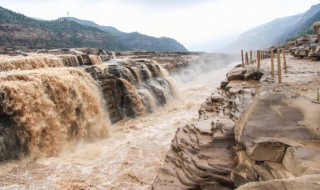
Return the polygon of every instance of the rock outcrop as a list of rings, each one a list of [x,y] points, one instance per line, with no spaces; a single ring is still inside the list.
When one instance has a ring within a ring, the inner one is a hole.
[[[250,182],[257,181],[265,181],[277,179],[284,179],[292,177],[299,177],[307,175],[314,175],[320,173],[320,168],[318,162],[320,151],[317,145],[320,141],[319,120],[320,107],[312,101],[315,101],[296,92],[298,87],[284,84],[274,84],[262,83],[258,95],[248,111],[243,113],[237,125],[235,133],[236,140],[242,145],[243,149],[239,153],[239,163],[232,173],[233,180],[237,186]],[[307,187],[313,184],[309,180]]]
[[[233,170],[238,165],[236,152],[239,148],[235,140],[235,129],[236,123],[242,112],[248,108],[252,102],[258,86],[256,81],[245,82],[237,80],[229,82],[225,88],[218,90],[207,98],[206,102],[202,104],[199,110],[199,121],[195,123],[191,123],[178,129],[171,145],[171,148],[167,154],[164,164],[153,184],[153,189],[232,189],[236,187],[231,175]],[[256,71],[255,79],[260,79],[261,73]],[[243,71],[256,69],[250,67],[246,68],[242,68]]]
[[[315,22],[313,25],[316,34],[314,35],[309,35],[307,34],[300,37],[296,40],[294,41],[290,41],[286,43],[286,47],[289,51],[294,57],[303,58],[308,58],[314,61],[320,60],[320,26],[319,22]]]
[[[171,148],[167,154],[164,164],[153,184],[153,189],[233,189],[239,187],[239,189],[319,189],[320,167],[318,161],[320,157],[319,104],[319,75],[316,76],[312,70],[308,80],[306,80],[306,66],[290,65],[291,73],[284,74],[291,79],[301,81],[298,83],[274,83],[274,79],[269,76],[269,72],[261,78],[263,73],[252,66],[236,67],[226,74],[229,81],[223,81],[220,88],[208,98],[201,106],[199,110],[199,121],[195,123],[190,123],[183,127],[179,128],[171,144]],[[267,69],[265,62],[262,67]],[[291,67],[302,67],[295,69]]]

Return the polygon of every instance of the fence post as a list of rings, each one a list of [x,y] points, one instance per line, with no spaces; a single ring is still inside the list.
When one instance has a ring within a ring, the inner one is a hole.
[[[249,64],[248,53],[247,51],[245,57],[246,55],[245,59],[246,57],[246,61],[245,61],[248,66]]]
[[[244,67],[244,63],[243,50],[241,50],[242,63],[242,67]]]
[[[286,55],[285,50],[284,48],[282,51],[283,56],[284,66],[285,73],[287,73],[287,67],[286,57],[285,53]]]
[[[257,68],[260,69],[260,50],[258,50],[257,53]]]
[[[274,51],[275,50],[271,49],[271,72],[273,79],[274,77]]]
[[[277,55],[278,69],[278,82],[281,83],[282,82],[282,78],[281,73],[282,75],[281,71],[282,67],[281,69],[281,64],[280,51],[281,50],[277,49]]]
[[[250,50],[250,63],[252,63],[252,50]]]

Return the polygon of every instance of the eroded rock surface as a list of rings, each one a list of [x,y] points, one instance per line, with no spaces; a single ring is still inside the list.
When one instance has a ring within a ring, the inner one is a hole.
[[[167,154],[163,167],[159,173],[153,185],[153,189],[232,189],[236,187],[232,179],[231,174],[233,170],[237,165],[237,156],[235,150],[239,148],[236,143],[234,134],[236,122],[241,114],[250,104],[253,100],[254,92],[256,91],[257,83],[253,81],[248,82],[240,81],[231,81],[224,90],[218,90],[207,98],[206,102],[202,104],[199,110],[199,121],[196,123],[190,123],[183,127],[179,128],[171,144],[171,148]]]
[[[162,168],[153,184],[153,189],[233,189],[238,187],[245,189],[319,189],[319,173],[320,145],[319,117],[320,109],[317,94],[320,87],[319,76],[314,70],[315,66],[299,64],[289,62],[290,73],[285,73],[284,83],[275,83],[275,79],[269,75],[270,70],[266,60],[260,64],[268,71],[261,79],[262,71],[248,67],[236,67],[227,74],[228,81],[224,81],[221,85],[221,89],[209,97],[199,110],[199,122],[187,125],[181,128],[177,132]],[[261,80],[260,84],[255,82],[247,79]],[[246,78],[246,74],[251,77]]]

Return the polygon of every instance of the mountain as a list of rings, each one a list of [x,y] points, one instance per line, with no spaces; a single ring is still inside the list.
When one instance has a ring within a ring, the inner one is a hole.
[[[4,8],[0,6],[0,48],[38,49],[46,48],[47,49],[57,48],[88,47],[99,48],[116,51],[138,50],[151,51],[179,51],[183,52],[188,51],[185,47],[174,39],[162,37],[163,38],[157,38],[141,34],[136,32],[130,33],[124,33],[111,26],[101,26],[90,21],[82,20],[70,17],[49,21],[31,18]]]
[[[109,33],[98,29],[94,27],[85,26],[74,22],[63,19],[59,19],[51,21],[46,21],[37,19],[33,19],[1,7],[0,8],[0,47],[6,47],[26,49],[38,49],[45,48],[49,49],[54,48],[86,47],[93,47],[119,51],[129,49],[122,44],[115,37]]]
[[[312,28],[312,24],[316,21],[320,21],[320,4],[312,6],[309,10],[304,13],[299,14],[282,18],[279,18],[272,21],[252,29],[242,34],[233,42],[223,49],[224,51],[231,52],[237,52],[241,49],[250,50],[262,49],[267,48],[276,44],[285,42],[288,39],[293,37],[298,36],[306,32]]]
[[[95,23],[91,21],[83,20],[77,18],[71,17],[66,17],[62,18],[70,21],[73,21],[86,26],[95,27],[103,31],[104,31],[108,32],[114,36],[123,44],[131,50],[135,50],[158,51],[178,51],[183,52],[188,51],[184,46],[175,40],[170,38],[164,37],[158,38],[141,34],[137,32],[127,33],[120,31],[117,29],[111,26],[102,26]]]

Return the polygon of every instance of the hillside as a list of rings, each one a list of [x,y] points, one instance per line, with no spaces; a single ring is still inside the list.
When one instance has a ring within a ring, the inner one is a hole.
[[[285,42],[289,38],[297,36],[305,32],[311,28],[313,22],[320,20],[320,3],[311,7],[308,11],[304,13],[282,18],[279,18],[267,23],[252,29],[242,34],[233,42],[223,49],[225,50],[223,51],[234,52],[240,51],[240,49],[263,49],[271,46],[278,43]]]
[[[185,47],[174,39],[162,37],[163,38],[158,38],[141,34],[136,32],[130,33],[122,32],[113,27],[107,26],[101,26],[92,22],[69,17],[50,21],[35,19],[11,11],[0,6],[0,48],[38,49],[47,48],[45,49],[59,48],[82,47],[86,47],[99,48],[116,51],[138,50],[149,51],[162,51],[183,52],[188,51]]]
[[[136,50],[157,51],[172,51],[183,52],[188,51],[184,46],[175,40],[173,39],[164,37],[158,38],[141,34],[137,32],[127,33],[120,31],[117,29],[111,26],[102,26],[95,23],[91,21],[83,20],[72,17],[64,17],[63,19],[76,22],[83,25],[88,26],[95,27],[101,30],[108,32],[113,35],[123,44],[131,50]]]
[[[113,36],[109,33],[105,32],[93,27],[84,26],[77,23],[61,19],[50,21],[36,20],[14,12],[4,8],[0,7],[0,47],[11,47],[24,49],[57,48],[80,47],[91,47],[102,48],[112,50],[126,50],[127,48],[123,45]]]

